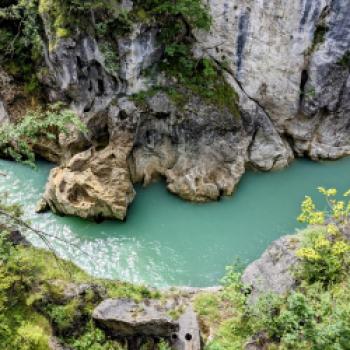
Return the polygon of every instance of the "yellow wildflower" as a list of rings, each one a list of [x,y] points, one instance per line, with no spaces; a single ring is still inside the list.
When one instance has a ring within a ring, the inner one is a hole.
[[[337,235],[339,233],[339,229],[338,228],[335,224],[329,224],[327,227],[327,233],[333,236]]]
[[[318,187],[318,191],[322,194],[323,194],[328,197],[333,196],[335,196],[337,194],[337,190],[333,188],[327,189],[326,189],[323,187]]]
[[[332,248],[332,253],[335,255],[341,255],[345,253],[350,251],[350,245],[346,243],[343,241],[339,241],[335,243]]]
[[[306,259],[312,261],[317,261],[321,259],[321,256],[312,248],[300,248],[296,253],[296,254],[299,258]]]
[[[338,201],[334,203],[333,206],[332,211],[333,209],[333,217],[337,219],[344,215],[345,214],[344,207],[345,209],[345,205],[344,201]]]
[[[318,251],[318,249],[329,248],[330,246],[330,242],[325,237],[321,236],[317,238],[315,242],[315,247]]]
[[[350,189],[344,193],[343,196],[347,197],[350,196]]]
[[[325,214],[326,213],[318,211],[320,212],[316,212],[310,213],[310,214],[309,218],[308,223],[312,225],[320,225],[324,224],[325,218]]]

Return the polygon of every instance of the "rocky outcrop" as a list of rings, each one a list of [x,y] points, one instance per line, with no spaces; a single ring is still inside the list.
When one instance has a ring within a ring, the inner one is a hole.
[[[163,305],[159,302],[152,300],[140,303],[135,303],[134,301],[126,299],[106,299],[94,310],[93,315],[94,320],[105,329],[113,336],[125,337],[140,336],[169,337],[178,331],[179,327],[178,322],[174,320],[168,315],[169,305]]]
[[[109,218],[123,220],[126,215],[127,208],[134,198],[134,191],[127,168],[126,155],[127,148],[109,146],[100,151],[90,149],[74,156],[66,166],[55,168],[51,171],[44,195],[43,199],[54,212],[79,216],[85,218]]]
[[[52,13],[43,6],[40,13],[45,34],[43,68],[38,76],[50,102],[62,100],[78,113],[88,126],[89,132],[83,136],[73,131],[67,136],[61,136],[58,146],[45,141],[33,146],[36,152],[60,165],[51,172],[41,209],[49,207],[56,212],[84,217],[125,219],[128,206],[134,197],[133,183],[140,182],[146,185],[161,177],[165,179],[169,190],[187,200],[202,202],[232,194],[247,167],[265,171],[284,168],[297,156],[308,156],[314,159],[335,159],[350,154],[350,103],[350,23],[350,5],[348,0],[303,0],[295,2],[286,0],[258,1],[249,0],[209,0],[207,5],[213,19],[210,31],[196,30],[184,24],[180,34],[192,43],[193,56],[199,61],[209,57],[232,90],[238,113],[200,97],[199,93],[182,86],[178,79],[166,77],[158,67],[163,63],[165,46],[158,40],[161,30],[158,21],[136,20],[142,11],[132,18],[127,32],[116,28],[101,36],[96,29],[96,22],[108,24],[102,10],[90,13],[83,21],[89,30],[75,28],[61,37],[57,35]],[[17,113],[15,109],[0,92],[0,120]],[[134,9],[133,1],[129,0],[118,4],[115,12],[122,11],[125,15]],[[132,95],[150,89],[135,106]],[[180,85],[181,100],[177,100],[171,92]]]
[[[302,96],[300,113],[286,126],[295,139],[295,149],[299,154],[308,153],[312,159],[336,159],[342,156],[350,154],[350,128],[349,124],[350,106],[350,24],[348,20],[350,13],[350,3],[346,0],[336,0],[330,2],[326,16],[320,24],[327,29],[322,42],[318,43],[315,50],[309,58],[310,64],[304,72],[306,81],[302,87]]]
[[[250,300],[252,302],[256,301],[260,295],[270,292],[280,294],[284,294],[293,288],[296,284],[296,280],[293,274],[293,270],[298,262],[298,259],[295,254],[301,243],[298,235],[293,235],[289,236],[284,236],[272,243],[259,259],[250,264],[245,270],[242,276],[242,282],[251,287]]]
[[[172,345],[172,349],[177,350],[201,350],[201,340],[199,324],[196,315],[191,304],[180,299],[169,296],[165,300],[148,299],[138,303],[128,299],[106,299],[97,306],[93,312],[93,318],[98,326],[105,330],[110,336],[120,338],[128,338],[128,349],[139,349],[143,340],[162,338]],[[176,317],[171,313],[176,313]]]
[[[194,96],[184,105],[182,110],[172,102],[166,94],[160,92],[148,100],[148,112],[142,114],[136,137],[135,144],[130,162],[134,181],[147,184],[160,176],[164,176],[169,190],[185,199],[195,201],[217,200],[221,195],[230,195],[244,172],[244,167],[247,155],[250,137],[244,128],[243,120],[237,118],[227,110],[220,111],[202,100]]]
[[[179,319],[179,330],[176,337],[173,337],[172,341],[172,345],[175,350],[200,350],[202,347],[202,343],[201,339],[200,328],[197,316],[193,309],[192,305],[189,305]]]

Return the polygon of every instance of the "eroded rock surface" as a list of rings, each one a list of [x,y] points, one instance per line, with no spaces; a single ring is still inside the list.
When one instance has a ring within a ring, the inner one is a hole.
[[[251,286],[250,300],[253,302],[257,300],[260,295],[270,292],[279,294],[283,294],[287,292],[295,286],[296,281],[292,270],[298,262],[298,259],[295,254],[298,248],[300,248],[300,241],[297,235],[292,235],[288,236],[284,236],[272,243],[259,259],[250,264],[245,270],[242,276],[242,280],[247,286]]]
[[[201,99],[194,97],[181,110],[163,93],[159,93],[149,100],[149,112],[143,113],[139,125],[131,160],[133,177],[134,181],[142,181],[146,184],[160,176],[164,176],[169,190],[185,199],[199,202],[218,199],[222,195],[230,195],[244,172],[250,138],[243,125],[243,120],[236,117],[227,110],[219,110],[207,104]]]
[[[193,43],[193,56],[199,60],[210,57],[233,90],[238,114],[229,109],[209,102],[190,90],[182,86],[183,101],[176,101],[168,92],[175,86],[179,87],[179,82],[164,75],[158,65],[164,58],[164,48],[159,41],[159,28],[157,23],[132,23],[128,31],[117,31],[108,37],[102,37],[93,31],[74,28],[67,37],[58,37],[52,16],[48,10],[40,11],[45,35],[43,61],[38,78],[43,86],[49,102],[63,101],[79,114],[90,130],[83,136],[73,130],[66,136],[61,135],[58,144],[51,144],[47,140],[34,145],[35,152],[60,165],[51,174],[40,209],[50,208],[56,212],[84,217],[125,219],[128,206],[134,197],[133,183],[140,182],[146,185],[161,177],[165,179],[169,190],[187,200],[201,202],[218,199],[223,195],[231,195],[247,167],[265,171],[284,168],[297,156],[307,156],[313,159],[336,159],[350,154],[350,5],[349,0],[303,0],[299,1],[209,0],[207,4],[212,17],[212,28],[207,32],[191,29],[184,24],[182,30]],[[0,69],[0,122],[21,114],[26,109],[20,86],[13,84],[13,79]],[[95,11],[85,18],[87,27],[95,27],[95,20],[104,20],[104,12]],[[159,92],[145,95],[142,102],[135,105],[133,95],[156,86]],[[133,9],[133,2],[129,0],[118,4],[116,9],[127,13]]]
[[[95,309],[93,313],[93,318],[99,327],[103,328],[111,337],[128,338],[128,345],[130,349],[137,349],[141,348],[142,340],[147,341],[151,341],[160,337],[166,340],[175,350],[201,350],[201,341],[200,328],[197,317],[189,300],[178,297],[168,296],[165,300],[149,299],[145,300],[139,303],[128,299],[107,299],[101,302]],[[178,314],[176,318],[173,313]]]
[[[112,144],[100,151],[90,149],[74,156],[66,166],[62,166],[51,170],[48,183],[43,198],[54,212],[79,216],[85,218],[110,218],[123,220],[126,215],[128,205],[132,202],[135,194],[127,168],[126,153],[124,148]]]
[[[192,305],[188,305],[186,309],[179,319],[179,330],[177,336],[172,343],[174,350],[201,350],[202,346],[201,345],[201,341],[200,328],[197,316],[193,309]]]

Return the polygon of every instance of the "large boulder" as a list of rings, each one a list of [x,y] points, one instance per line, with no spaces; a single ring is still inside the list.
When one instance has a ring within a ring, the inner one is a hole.
[[[51,170],[48,182],[43,197],[38,206],[38,211],[43,211],[48,208],[57,213],[79,216],[83,218],[104,219],[115,219],[124,220],[126,216],[128,207],[134,198],[135,194],[129,170],[128,158],[133,147],[134,137],[138,121],[138,113],[134,104],[126,99],[121,99],[111,102],[102,114],[96,114],[88,120],[93,125],[94,135],[107,134],[98,143],[86,150],[75,154],[71,159],[60,166]],[[80,148],[76,144],[74,148]]]
[[[153,299],[145,300],[139,303],[129,299],[107,299],[100,303],[95,309],[93,313],[93,318],[97,324],[113,337],[127,338],[130,349],[139,349],[142,342],[153,341],[159,338],[164,338],[176,350],[201,350],[201,341],[200,328],[196,314],[194,311],[190,300],[169,295],[165,300],[159,300]]]
[[[49,206],[52,211],[69,215],[74,215],[86,218],[93,218],[98,219],[107,218],[124,220],[128,206],[133,200],[135,193],[129,175],[127,164],[127,150],[122,147],[111,145],[100,151],[90,149],[74,156],[66,166],[57,167],[50,171],[50,175],[43,198],[44,202]]]
[[[170,307],[167,303],[163,304],[159,301],[155,300],[149,300],[139,303],[129,299],[106,299],[96,307],[93,313],[93,319],[112,336],[121,337],[149,336],[154,337],[169,337],[179,330],[179,322],[171,318],[169,314]]]

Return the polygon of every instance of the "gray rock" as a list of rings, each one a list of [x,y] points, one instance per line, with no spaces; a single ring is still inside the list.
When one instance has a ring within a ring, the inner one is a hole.
[[[73,283],[69,283],[67,284],[66,284],[64,289],[63,294],[65,300],[70,300],[76,298],[83,297],[88,293],[92,293],[94,299],[98,301],[101,300],[107,296],[107,292],[105,288],[102,286],[97,284],[85,283],[77,284]]]
[[[323,24],[327,29],[323,42],[319,43],[311,54],[309,67],[304,73],[306,80],[303,90],[301,105],[301,113],[287,124],[288,131],[295,140],[295,149],[300,154],[309,154],[312,159],[336,159],[350,154],[350,127],[349,123],[350,103],[350,64],[349,60],[350,46],[350,24],[348,20],[350,13],[349,0],[334,0],[329,6],[329,10]]]
[[[9,121],[9,117],[5,107],[3,101],[2,102],[0,97],[0,124],[5,123],[3,122],[7,122]]]
[[[27,246],[27,247],[31,245],[30,243],[20,231],[16,230],[11,230],[13,231],[10,231],[7,237],[8,241],[12,243],[12,244],[16,246],[17,245]]]
[[[179,330],[175,339],[172,345],[175,350],[201,350],[201,342],[200,329],[196,313],[194,311],[191,305],[189,305],[179,319]]]
[[[62,343],[57,337],[51,336],[49,340],[49,341],[48,345],[50,350],[72,350],[71,348],[66,346],[67,345],[62,344]]]
[[[51,78],[51,82],[45,82],[50,84],[50,94],[52,99],[72,100],[72,107],[80,113],[90,110],[95,104],[97,105],[108,96],[115,96],[125,91],[125,86],[118,76],[114,76],[108,73],[105,64],[105,60],[99,48],[97,41],[92,36],[79,36],[72,38],[60,39],[57,43],[53,43],[54,49],[50,51],[47,64],[50,70]]]
[[[300,93],[300,77],[305,64],[305,55],[312,43],[316,26],[324,10],[331,1],[327,0],[304,0],[300,1],[280,0],[261,1],[249,0],[211,0],[209,4],[213,20],[213,24],[209,33],[201,32],[196,33],[198,53],[203,52],[210,55],[220,62],[224,62],[226,66],[240,83],[247,96],[258,103],[264,110],[274,123],[279,132],[283,132],[285,121],[293,117],[298,113]]]
[[[251,303],[252,302],[256,301],[261,294],[272,292],[279,294],[284,294],[294,287],[296,282],[292,270],[298,262],[298,258],[296,257],[295,253],[300,246],[300,241],[298,235],[291,235],[289,236],[284,236],[272,243],[259,259],[250,264],[245,270],[242,276],[242,280],[244,284],[251,286],[252,290],[250,296]]]
[[[196,58],[210,57],[223,69],[226,81],[238,95],[239,119],[227,109],[212,105],[186,89],[182,91],[187,98],[180,104],[161,91],[137,106],[126,96],[147,89],[154,84],[171,87],[174,82],[157,73],[151,78],[144,77],[143,70],[159,63],[164,48],[157,41],[158,30],[157,24],[134,23],[130,32],[102,39],[75,29],[70,38],[57,38],[48,13],[41,13],[48,42],[45,51],[46,64],[49,73],[40,77],[52,101],[65,100],[86,122],[90,132],[80,138],[73,131],[64,139],[60,136],[63,151],[53,154],[48,146],[34,148],[38,153],[55,160],[61,157],[60,167],[52,172],[44,200],[54,211],[84,217],[114,218],[125,219],[128,206],[134,198],[133,184],[139,182],[146,185],[162,177],[166,179],[168,190],[187,200],[201,202],[213,200],[233,193],[247,167],[265,171],[286,167],[294,158],[294,153],[314,159],[334,159],[350,154],[350,79],[348,61],[350,46],[349,0],[277,0],[265,1],[243,0],[212,0],[207,3],[213,19],[212,29],[208,32],[193,30],[194,42],[193,52]],[[118,64],[111,70],[103,53],[104,39]],[[131,11],[133,2],[125,0],[119,3],[123,11]],[[319,28],[327,28],[325,36],[320,41]],[[89,166],[77,168],[85,158]],[[96,154],[86,157],[92,150],[97,149]]]
[[[59,303],[65,303],[71,300],[76,299],[83,301],[84,297],[88,295],[90,300],[90,301],[99,302],[108,296],[106,290],[103,286],[97,284],[91,283],[77,283],[69,282],[62,280],[57,279],[48,281],[49,284],[60,291],[59,293]],[[53,295],[53,299],[57,296]]]
[[[179,322],[172,319],[168,313],[170,306],[159,301],[155,300],[148,300],[138,303],[128,299],[107,299],[98,305],[93,312],[93,318],[99,326],[100,326],[113,336],[120,337],[151,336],[149,337],[169,337],[179,330]]]
[[[121,63],[120,76],[126,83],[126,94],[133,94],[142,90],[146,90],[149,83],[146,78],[142,76],[141,71],[149,67],[160,59],[162,52],[160,44],[156,42],[157,29],[140,24],[135,24],[132,31],[128,36],[119,38],[118,41],[119,54],[122,58]]]

